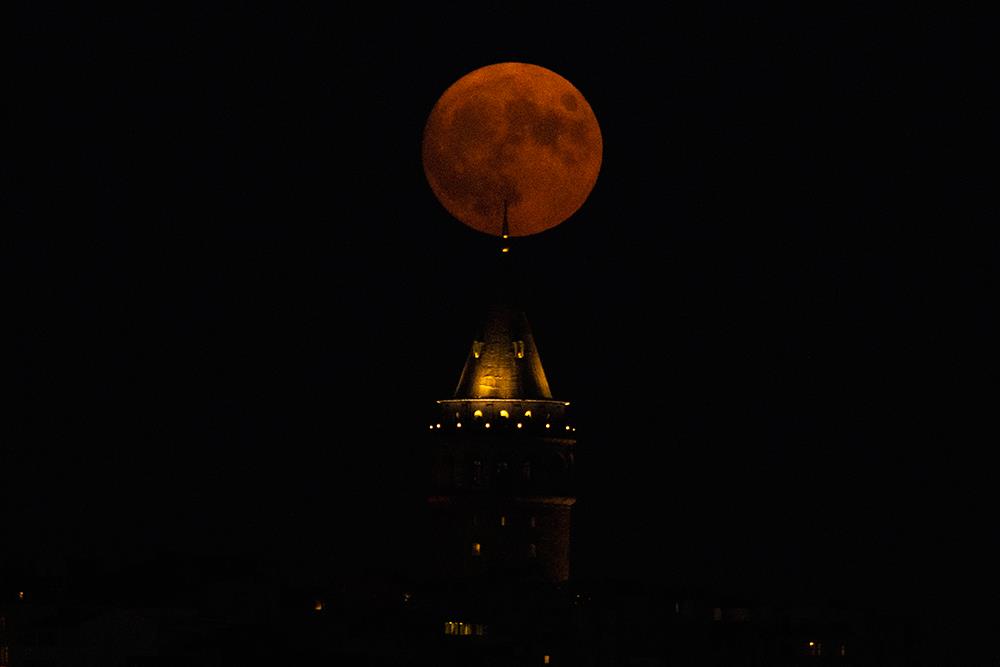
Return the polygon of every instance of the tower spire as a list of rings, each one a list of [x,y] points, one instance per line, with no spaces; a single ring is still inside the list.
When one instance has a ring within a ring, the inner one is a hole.
[[[510,250],[508,242],[509,236],[508,204],[508,201],[504,198],[503,205],[503,217],[501,235],[501,239],[502,243],[501,248],[501,253],[506,253]]]

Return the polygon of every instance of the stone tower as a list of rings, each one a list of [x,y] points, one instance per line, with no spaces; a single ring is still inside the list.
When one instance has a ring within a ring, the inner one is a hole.
[[[453,396],[439,401],[430,427],[431,491],[428,499],[432,521],[432,558],[438,576],[448,578],[505,577],[552,582],[565,581],[569,576],[571,510],[575,500],[572,488],[575,430],[568,411],[569,402],[553,399],[525,313],[501,292],[487,310],[471,342],[465,365]],[[496,275],[508,277],[506,270]]]

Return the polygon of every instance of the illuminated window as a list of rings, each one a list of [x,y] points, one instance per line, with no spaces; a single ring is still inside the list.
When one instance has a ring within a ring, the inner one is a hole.
[[[474,418],[479,419],[483,417],[483,413],[482,410],[476,409],[473,414]]]
[[[316,600],[314,603],[313,607],[314,611],[322,611],[324,608],[324,604],[323,600]]]
[[[532,411],[529,409],[524,412],[524,417],[527,418],[531,418],[532,416]]]
[[[481,544],[477,542],[478,543],[473,543],[472,547],[472,551],[473,555],[478,556],[482,555],[481,554]]]
[[[459,621],[446,621],[444,624],[444,634],[454,636],[484,636],[486,633],[486,625],[479,623],[470,623]]]
[[[507,525],[507,518],[505,515],[501,515],[500,518],[500,526],[503,527]]]
[[[500,417],[505,418],[509,418],[509,412],[505,409],[501,409],[499,413]]]
[[[820,642],[810,641],[807,642],[806,651],[807,655],[819,657],[822,655],[822,645]]]
[[[523,340],[513,341],[513,347],[514,355],[519,359],[524,358],[524,350],[525,348]]]
[[[483,342],[479,341],[474,341],[473,344],[472,350],[474,358],[478,359],[482,353]]]
[[[25,598],[25,594],[23,591],[19,591],[18,594],[18,599],[20,600],[24,600]]]
[[[529,558],[535,558],[537,555],[537,548],[535,544],[529,544],[528,547],[528,554]]]
[[[543,659],[542,662],[547,665],[551,663],[549,655],[543,655]]]

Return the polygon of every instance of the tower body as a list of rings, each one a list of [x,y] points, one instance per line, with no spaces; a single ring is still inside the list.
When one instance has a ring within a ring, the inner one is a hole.
[[[571,511],[575,500],[572,487],[576,427],[570,421],[567,401],[553,399],[526,316],[520,309],[502,302],[490,306],[471,344],[465,366],[453,397],[438,401],[434,420],[430,425],[431,490],[428,500],[433,528],[431,549],[434,574],[443,578],[506,578],[559,582],[569,578]]]

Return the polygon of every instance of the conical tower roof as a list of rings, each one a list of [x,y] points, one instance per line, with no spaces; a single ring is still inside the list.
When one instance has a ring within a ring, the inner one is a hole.
[[[518,308],[502,301],[490,306],[475,336],[454,395],[455,399],[531,399],[540,400],[553,399],[526,315]]]

